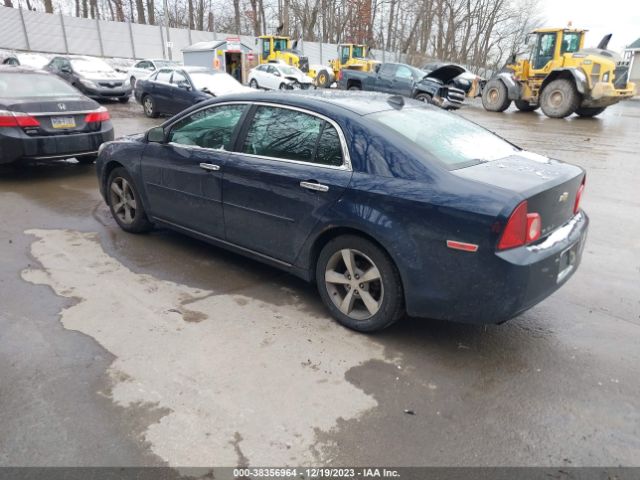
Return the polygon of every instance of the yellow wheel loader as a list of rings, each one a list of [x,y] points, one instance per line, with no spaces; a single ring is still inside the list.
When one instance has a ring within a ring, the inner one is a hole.
[[[339,79],[342,69],[348,69],[369,72],[373,71],[379,62],[368,57],[369,50],[367,46],[358,44],[340,44],[338,47],[338,53],[339,57],[330,61],[330,71],[319,71],[316,83],[318,87],[329,87],[334,81]]]
[[[601,113],[609,106],[633,96],[635,85],[627,80],[628,74],[627,67],[619,66],[620,57],[614,52],[606,49],[611,35],[604,36],[597,48],[584,48],[584,38],[586,30],[570,28],[544,28],[533,31],[529,37],[530,57],[516,61],[515,55],[507,66],[487,83],[483,90],[482,101],[484,108],[489,111],[501,112],[507,109],[513,101],[520,111],[533,111],[540,107],[545,115],[554,118],[563,118],[575,113],[584,117],[592,117]]]
[[[298,68],[310,77],[316,79],[318,72],[315,68],[310,68],[308,57],[304,56],[301,51],[297,50],[297,41],[291,41],[290,37],[286,36],[280,36],[264,35],[255,39],[259,49],[259,63],[262,64],[273,62],[283,62],[287,64]]]

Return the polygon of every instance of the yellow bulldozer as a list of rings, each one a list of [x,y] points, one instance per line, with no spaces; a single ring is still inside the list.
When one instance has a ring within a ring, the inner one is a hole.
[[[507,109],[513,101],[520,111],[533,111],[540,107],[545,115],[554,118],[563,118],[573,113],[585,117],[592,117],[601,113],[609,106],[633,96],[635,85],[628,81],[628,68],[617,64],[621,60],[616,53],[607,49],[611,35],[605,36],[596,48],[584,48],[585,29],[565,28],[544,28],[533,31],[529,37],[529,57],[516,60],[515,54],[509,64],[490,80],[483,89],[482,102],[485,109],[489,111],[501,112]]]
[[[329,61],[330,71],[325,70],[319,71],[316,83],[318,87],[329,87],[334,80],[339,79],[340,73],[342,69],[349,69],[362,71],[366,72],[373,71],[380,62],[369,58],[368,46],[359,44],[340,44],[338,47],[338,58]]]

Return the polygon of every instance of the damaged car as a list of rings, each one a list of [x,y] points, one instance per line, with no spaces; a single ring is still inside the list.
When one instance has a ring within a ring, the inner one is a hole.
[[[255,89],[280,90],[288,90],[297,89],[306,90],[313,87],[313,79],[297,68],[289,65],[277,63],[270,63],[260,65],[250,70],[248,78],[249,86]]]
[[[463,104],[465,97],[465,91],[449,84],[454,78],[464,72],[463,68],[453,64],[449,64],[428,73],[406,64],[394,63],[383,63],[373,72],[367,72],[345,69],[340,72],[338,83],[338,88],[349,90],[357,90],[374,91],[401,95],[425,102],[433,104],[445,109],[457,109]]]

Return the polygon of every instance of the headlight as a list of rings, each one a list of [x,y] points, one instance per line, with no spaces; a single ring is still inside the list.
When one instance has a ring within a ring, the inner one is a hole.
[[[80,79],[80,83],[89,88],[97,88],[97,85],[92,81],[85,79]]]

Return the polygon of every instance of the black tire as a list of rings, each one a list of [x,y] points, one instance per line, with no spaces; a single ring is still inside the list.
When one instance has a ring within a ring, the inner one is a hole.
[[[432,97],[430,94],[424,93],[418,93],[415,97],[416,100],[421,101],[427,103],[432,103]]]
[[[82,156],[76,157],[77,162],[82,165],[89,165],[93,164],[96,160],[97,159],[97,155],[85,155],[87,156]]]
[[[392,260],[384,250],[374,243],[362,237],[354,235],[344,235],[331,240],[322,249],[316,263],[316,281],[321,299],[337,321],[348,328],[361,332],[372,332],[384,329],[402,317],[404,310],[404,298],[400,276]],[[354,253],[347,256],[352,259],[352,268],[347,268],[343,253],[345,251]],[[374,272],[378,275],[370,274],[372,280],[363,281],[365,272]],[[336,283],[326,279],[337,279]],[[376,308],[371,308],[371,300]],[[337,305],[344,305],[343,310]],[[367,296],[362,295],[366,292]]]
[[[580,103],[581,99],[579,94],[576,89],[573,81],[565,78],[560,78],[549,82],[542,91],[540,102],[542,110],[547,117],[556,118],[564,118],[570,115],[576,111]]]
[[[540,105],[530,105],[528,101],[519,100],[515,100],[515,104],[518,109],[519,110],[523,112],[532,112],[538,109]]]
[[[316,80],[317,86],[321,88],[328,88],[330,85],[330,78],[329,73],[325,70],[321,70],[317,75]]]
[[[482,93],[482,104],[486,111],[503,112],[510,106],[511,102],[508,97],[508,93],[506,85],[499,79],[491,79],[486,85]]]
[[[107,183],[107,202],[110,208],[111,214],[118,224],[124,231],[131,233],[143,233],[152,229],[153,225],[148,219],[134,181],[125,168],[120,167],[115,169],[110,173]],[[123,194],[118,194],[114,186],[119,189]],[[128,216],[126,213],[127,209],[129,212]]]
[[[155,102],[150,95],[144,95],[141,100],[143,108],[144,114],[149,118],[157,118],[159,115],[156,109]]]
[[[576,114],[582,117],[589,118],[598,115],[603,112],[606,108],[607,107],[601,107],[597,108],[577,108],[575,111]]]
[[[249,86],[252,88],[256,89],[260,89],[259,88],[258,82],[254,79],[251,79],[250,83],[249,81]]]
[[[118,99],[119,102],[123,104],[125,104],[129,102],[130,98],[130,96],[125,96],[127,97],[122,97]]]
[[[287,85],[285,83],[281,83],[279,87],[279,90],[284,91],[289,89]]]
[[[348,87],[348,90],[354,91],[358,91],[362,90],[360,85],[356,84],[353,84]]]

